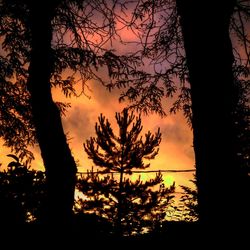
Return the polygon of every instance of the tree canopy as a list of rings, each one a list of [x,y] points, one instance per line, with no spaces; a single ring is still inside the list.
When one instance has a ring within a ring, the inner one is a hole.
[[[59,87],[66,97],[74,96],[78,96],[85,93],[85,88],[88,88],[87,81],[93,79],[100,81],[104,85],[108,84],[99,72],[100,68],[105,68],[110,75],[116,75],[116,77],[122,77],[123,73],[127,75],[130,70],[129,65],[136,64],[136,57],[132,56],[123,56],[115,55],[110,47],[105,45],[114,39],[117,35],[115,28],[115,23],[118,17],[114,9],[118,7],[115,2],[109,1],[105,2],[81,1],[70,1],[57,1],[57,7],[51,21],[53,35],[53,39],[51,45],[51,71],[50,80],[51,88]],[[29,1],[24,1],[15,0],[11,1],[1,1],[0,20],[1,54],[0,58],[1,66],[0,70],[1,88],[1,136],[4,140],[6,145],[12,149],[23,158],[25,156],[32,158],[32,152],[27,149],[28,145],[32,146],[36,141],[35,130],[31,113],[30,94],[27,88],[27,81],[29,74],[28,70],[31,58],[32,40],[31,28],[34,22],[30,18],[30,11],[33,7]],[[63,103],[57,103],[59,109],[64,113],[67,108],[67,104]],[[40,7],[44,9],[44,13],[48,13],[49,9],[49,5],[43,4]],[[81,86],[80,93],[76,91],[76,84]],[[124,8],[121,3],[120,8]]]

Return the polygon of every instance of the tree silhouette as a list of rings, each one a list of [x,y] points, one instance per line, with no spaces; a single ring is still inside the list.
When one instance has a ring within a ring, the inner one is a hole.
[[[140,177],[136,180],[132,180],[127,176],[131,176],[134,170],[149,168],[149,163],[145,164],[144,159],[149,160],[154,159],[158,152],[161,139],[161,135],[159,129],[154,135],[150,132],[146,133],[144,141],[140,135],[142,128],[140,117],[135,117],[133,113],[129,114],[128,110],[124,109],[122,113],[116,113],[116,120],[119,127],[118,136],[113,132],[110,122],[101,114],[95,127],[97,137],[91,137],[84,145],[85,150],[89,158],[93,160],[94,164],[101,169],[96,174],[92,169],[86,177],[82,177],[77,184],[77,188],[86,196],[86,200],[80,200],[80,210],[96,213],[98,216],[106,218],[113,224],[115,233],[119,236],[124,235],[141,234],[145,229],[152,230],[160,226],[165,217],[167,207],[173,197],[174,185],[169,188],[164,187],[161,173],[159,173],[153,178],[148,181],[142,181]],[[99,176],[104,173],[104,177]]]
[[[232,214],[243,214],[249,218],[247,208],[249,193],[247,170],[249,163],[249,147],[245,143],[249,135],[249,105],[242,105],[242,101],[249,94],[249,57],[250,53],[249,28],[249,1],[244,0],[221,2],[207,1],[201,6],[199,1],[191,0],[168,0],[164,1],[139,1],[128,24],[132,27],[138,36],[142,46],[139,52],[144,60],[149,60],[154,66],[154,73],[141,72],[140,78],[133,82],[128,82],[128,87],[120,98],[131,101],[131,107],[147,112],[155,111],[162,115],[166,113],[162,106],[162,97],[178,95],[170,111],[174,112],[181,109],[192,126],[194,135],[194,146],[197,171],[198,197],[201,215],[201,221],[211,226],[219,221],[221,228],[225,228],[229,234],[231,228],[224,225],[236,223],[240,227],[240,219],[236,216],[231,220]],[[242,204],[232,203],[230,197],[239,195],[234,185],[242,191],[239,196]],[[245,146],[241,148],[240,143]]]
[[[238,214],[243,213],[247,216],[246,206],[245,202],[248,196],[246,180],[247,176],[242,170],[236,156],[235,144],[237,135],[234,126],[234,118],[233,114],[238,101],[237,90],[235,86],[233,71],[233,65],[234,59],[229,32],[230,19],[233,13],[236,1],[227,1],[227,3],[216,4],[216,9],[213,2],[207,5],[206,10],[198,12],[194,11],[197,3],[194,1],[177,1],[177,6],[182,28],[191,88],[192,108],[192,124],[194,131],[194,145],[197,173],[198,196],[200,211],[200,218],[202,223],[207,226],[217,225],[216,231],[223,229],[228,233],[232,233],[231,229],[228,225],[240,226],[240,218],[232,217],[234,213]],[[232,203],[231,196],[238,196],[242,204],[236,203]],[[207,21],[213,12],[213,21],[209,22]],[[240,194],[236,191],[235,186],[242,190]],[[195,24],[202,23],[202,29]],[[200,53],[201,49],[205,49],[203,53]],[[232,186],[232,179],[235,184]]]
[[[83,94],[86,87],[86,81],[90,79],[98,80],[105,84],[97,72],[99,68],[105,66],[109,73],[116,73],[116,78],[128,71],[127,62],[135,62],[134,57],[123,57],[117,56],[109,50],[103,47],[115,34],[113,22],[115,18],[114,10],[116,1],[101,2],[69,0],[56,0],[39,4],[29,0],[13,0],[9,1],[3,0],[0,4],[0,34],[1,38],[0,75],[1,118],[0,122],[1,130],[0,135],[5,141],[5,145],[10,147],[22,158],[27,157],[32,160],[32,154],[28,149],[29,145],[39,144],[46,171],[48,190],[48,215],[46,221],[55,224],[70,224],[74,199],[76,165],[67,142],[61,120],[61,113],[68,107],[63,103],[55,103],[51,94],[52,87],[60,87],[65,96],[77,96],[75,84],[81,80]],[[95,20],[96,16],[100,17],[100,23]]]
[[[127,87],[120,100],[127,98],[132,102],[132,107],[145,111],[152,110],[164,115],[160,99],[166,95],[171,97],[177,90],[174,80],[177,76],[180,80],[180,95],[173,107],[173,111],[181,107],[192,121],[196,159],[201,217],[208,223],[212,223],[211,216],[217,221],[223,218],[225,222],[234,211],[247,213],[244,205],[231,209],[230,196],[228,189],[231,179],[235,179],[241,190],[247,190],[245,167],[238,168],[244,158],[244,165],[248,165],[249,157],[246,146],[246,152],[240,152],[239,145],[245,140],[242,131],[237,124],[242,124],[247,128],[249,123],[240,114],[240,109],[235,108],[239,102],[240,88],[235,87],[235,76],[244,76],[231,68],[235,58],[237,66],[242,66],[245,80],[249,75],[249,42],[245,25],[249,20],[249,2],[244,0],[230,1],[218,4],[211,0],[206,9],[196,12],[197,1],[139,1],[134,12],[132,23],[127,23],[127,19],[121,20],[130,27],[136,27],[141,33],[140,40],[143,44],[142,54],[144,58],[156,60],[155,69],[165,68],[152,74],[131,68],[127,64],[138,65],[138,56],[127,57],[117,56],[111,51],[102,48],[114,33],[115,5],[109,5],[104,1],[95,5],[93,1],[56,0],[38,5],[29,0],[1,0],[0,5],[0,31],[1,41],[0,72],[1,130],[0,135],[4,138],[6,145],[11,147],[22,156],[28,155],[27,145],[39,143],[45,165],[49,189],[49,219],[58,223],[70,221],[74,192],[76,165],[68,147],[62,126],[60,113],[66,106],[62,104],[56,105],[52,99],[51,86],[60,86],[66,95],[76,95],[74,85],[76,72],[80,73],[80,78],[85,86],[86,80],[93,78],[105,83],[97,74],[99,68],[105,65],[109,75],[118,80],[106,85],[110,89],[114,86]],[[96,13],[103,13],[104,26],[85,18],[95,16]],[[233,50],[230,41],[229,30],[242,44]],[[92,34],[99,35],[100,42],[95,45],[87,34]],[[61,73],[70,68],[72,72],[64,79]],[[126,4],[120,4],[121,14],[126,8]],[[240,193],[242,201],[247,194],[244,191]],[[222,200],[218,190],[218,186],[224,195]],[[158,15],[163,23],[154,21]],[[142,25],[137,25],[135,20],[142,20]],[[159,8],[164,11],[163,15],[159,14]],[[155,28],[160,31],[156,33],[151,33]],[[57,207],[59,203],[62,209],[58,212]],[[211,13],[215,14],[212,21],[210,17]],[[200,22],[204,25],[202,30],[199,25]],[[217,202],[218,208],[212,204]],[[242,57],[240,51],[244,52]]]
[[[250,138],[250,128],[249,124],[250,108],[249,102],[250,84],[250,79],[245,79],[244,75],[248,75],[248,71],[240,65],[234,65],[233,74],[234,72],[235,84],[237,89],[238,97],[238,102],[233,114],[234,122],[234,127],[236,135],[235,148],[237,155],[237,161],[239,165],[244,172],[250,173],[250,163],[249,158],[250,146],[249,142]],[[250,191],[249,186],[248,189]]]

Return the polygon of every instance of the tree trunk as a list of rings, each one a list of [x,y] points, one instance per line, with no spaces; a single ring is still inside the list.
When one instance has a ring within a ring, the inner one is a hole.
[[[45,222],[54,225],[70,224],[72,217],[72,208],[74,201],[74,193],[76,177],[76,165],[68,145],[66,137],[64,133],[59,110],[52,98],[50,80],[51,74],[53,70],[53,63],[51,46],[52,34],[52,30],[51,21],[53,16],[53,12],[55,8],[51,3],[36,3],[34,0],[30,7],[31,49],[31,56],[29,69],[28,88],[31,97],[31,103],[37,139],[41,150],[41,154],[45,165],[48,188],[48,197],[47,212]]]
[[[229,25],[235,2],[234,0],[221,1],[209,0],[205,1],[193,0],[177,0],[177,10],[180,17],[181,26],[183,35],[190,80],[193,118],[192,122],[194,139],[194,146],[197,175],[198,197],[200,212],[200,220],[203,226],[213,227],[216,233],[223,231],[230,233],[230,231],[235,232],[235,224],[239,226],[244,218],[246,210],[244,206],[244,201],[248,198],[244,196],[244,183],[240,167],[237,163],[235,152],[235,132],[233,128],[233,111],[237,101],[235,97],[234,88],[234,79],[232,69],[233,58],[232,47],[229,32]]]
[[[124,213],[123,209],[124,205],[123,189],[123,180],[124,170],[122,166],[119,173],[120,174],[119,183],[118,198],[117,211],[116,228],[116,234],[117,238],[121,238],[122,237],[124,232],[123,231],[122,219],[124,214],[122,213]]]

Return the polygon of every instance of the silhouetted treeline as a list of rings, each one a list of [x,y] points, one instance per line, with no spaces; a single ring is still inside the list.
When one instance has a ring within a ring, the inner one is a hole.
[[[88,175],[79,177],[77,183],[77,189],[83,194],[85,198],[75,199],[75,211],[72,231],[78,235],[83,234],[87,237],[93,238],[98,237],[105,239],[118,239],[121,236],[129,236],[135,239],[155,238],[167,232],[171,223],[166,221],[166,213],[174,204],[171,200],[173,196],[174,187],[165,188],[161,174],[159,174],[153,179],[146,181],[142,181],[140,177],[133,181],[126,177],[123,181],[123,197],[121,210],[121,217],[117,217],[119,205],[116,201],[120,191],[119,182],[119,175],[116,179],[113,174],[106,172],[106,174],[97,174],[90,171]],[[39,227],[44,225],[44,214],[46,211],[46,203],[47,189],[44,172],[37,170],[31,170],[29,166],[22,164],[15,155],[7,155],[13,159],[5,169],[0,172],[0,198],[1,202],[0,211],[0,225],[8,230],[17,226],[25,226],[28,231],[33,229],[40,231]],[[121,219],[122,232],[118,232],[120,223],[116,223],[118,218]],[[196,200],[195,196],[192,198],[189,192],[189,198],[183,197],[186,202],[190,199]],[[192,207],[187,221],[188,222],[193,214]],[[117,238],[117,232],[123,233]],[[30,230],[28,226],[32,226]]]
[[[71,224],[76,178],[76,164],[72,156],[62,125],[60,112],[65,111],[67,105],[53,102],[51,87],[60,87],[65,96],[76,95],[75,85],[78,81],[73,77],[79,73],[83,87],[88,79],[98,80],[110,89],[126,87],[119,100],[129,100],[131,108],[147,113],[156,112],[163,116],[166,113],[162,105],[162,99],[177,94],[177,98],[170,110],[175,111],[181,108],[193,127],[199,210],[205,228],[219,223],[217,232],[224,228],[230,234],[234,228],[240,228],[242,220],[247,227],[249,220],[248,212],[249,182],[249,107],[247,103],[249,87],[249,49],[248,28],[250,18],[249,1],[242,0],[214,1],[204,1],[204,6],[197,0],[138,1],[133,8],[131,21],[119,17],[124,13],[127,18],[128,2],[107,1],[95,2],[68,0],[57,0],[38,4],[34,1],[24,0],[1,0],[0,5],[1,54],[0,59],[0,100],[1,104],[0,135],[4,140],[6,146],[10,147],[22,158],[27,157],[31,160],[32,156],[27,147],[39,143],[46,171],[47,192],[46,219],[50,224]],[[112,49],[106,49],[107,41],[114,37],[121,39],[114,24],[118,21],[138,35],[139,52],[128,56],[117,56]],[[140,66],[148,60],[155,66],[152,74],[142,70]],[[107,83],[97,73],[104,65],[111,80]],[[84,34],[94,34],[98,39],[96,44]],[[239,203],[231,203],[231,197],[238,197]],[[92,21],[97,15],[103,23]],[[235,213],[241,215],[240,219],[231,215]],[[70,72],[65,79],[61,76],[66,72]],[[109,3],[119,3],[110,8]],[[178,78],[180,87],[175,83]],[[232,227],[233,221],[237,226]],[[155,21],[158,16],[160,21]]]

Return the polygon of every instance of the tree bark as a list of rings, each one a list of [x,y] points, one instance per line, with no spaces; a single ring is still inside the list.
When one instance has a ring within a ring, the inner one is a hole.
[[[50,1],[54,3],[37,3],[31,0],[30,9],[31,52],[31,56],[29,70],[28,87],[32,109],[37,138],[40,148],[45,167],[48,187],[48,197],[47,212],[45,222],[50,224],[57,225],[67,224],[71,223],[72,211],[74,200],[74,195],[76,176],[76,165],[68,145],[66,137],[64,133],[59,109],[53,101],[51,91],[50,79],[53,68],[53,61],[51,45],[52,37],[52,27],[51,23],[56,5],[56,1]]]
[[[178,13],[180,20],[183,36],[191,88],[192,109],[193,115],[192,120],[194,143],[198,192],[198,199],[200,211],[200,220],[203,226],[208,227],[213,227],[216,233],[223,232],[235,232],[235,225],[240,226],[246,216],[247,212],[244,206],[246,198],[244,190],[245,181],[240,167],[237,163],[235,151],[235,132],[233,128],[233,112],[236,104],[234,80],[232,68],[233,58],[232,46],[229,34],[229,24],[236,0],[219,1],[211,0],[206,1],[192,0],[176,0]]]

